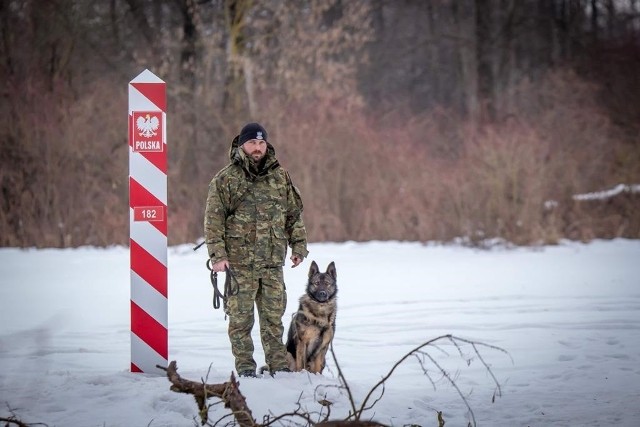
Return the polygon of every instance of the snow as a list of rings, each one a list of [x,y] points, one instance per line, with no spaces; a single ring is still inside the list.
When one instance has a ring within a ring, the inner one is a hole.
[[[614,187],[610,189],[602,191],[588,193],[575,195],[573,197],[574,200],[582,201],[597,200],[606,200],[616,196],[623,193],[640,193],[640,184],[624,185],[626,184],[619,184]]]
[[[423,348],[450,375],[473,410],[473,416],[458,393],[427,356],[407,358],[386,382],[383,395],[363,417],[389,425],[437,426],[437,411],[442,411],[446,426],[465,426],[474,419],[479,426],[640,426],[640,241],[619,239],[586,244],[564,241],[559,246],[478,250],[461,246],[398,242],[332,243],[310,244],[310,259],[296,269],[284,267],[289,300],[285,323],[297,306],[297,300],[303,291],[311,258],[324,270],[330,261],[336,261],[339,289],[337,333],[333,344],[338,361],[358,408],[371,388],[409,351],[428,341],[447,334],[488,345],[477,345],[481,360],[470,345],[460,340],[460,351],[446,338]],[[192,426],[200,423],[193,397],[171,391],[166,377],[130,373],[129,256],[127,247],[97,248],[85,247],[72,250],[0,248],[0,418],[14,416],[27,423],[45,423],[49,426]],[[178,362],[178,373],[191,380],[219,383],[228,380],[233,367],[223,312],[212,308],[212,290],[201,249],[194,253],[189,245],[169,248],[169,358]],[[240,379],[240,388],[259,423],[265,415],[293,412],[298,404],[316,416],[327,411],[316,402],[322,398],[331,401],[332,420],[346,417],[351,408],[347,393],[340,386],[336,365],[330,357],[324,374],[288,373],[272,378]],[[212,424],[228,412],[219,403],[209,410]],[[265,361],[255,325],[254,336],[257,363]],[[499,391],[481,361],[487,362],[500,385]],[[302,418],[291,418],[278,425],[303,425]],[[369,404],[381,396],[376,392]]]

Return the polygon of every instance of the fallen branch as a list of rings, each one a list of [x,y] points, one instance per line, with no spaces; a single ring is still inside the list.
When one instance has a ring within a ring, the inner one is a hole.
[[[7,418],[1,417],[0,418],[0,422],[6,422],[5,426],[9,426],[10,424],[14,424],[19,427],[29,427],[29,425],[21,421],[14,417]]]
[[[232,413],[240,427],[268,427],[284,419],[297,417],[305,420],[307,426],[324,427],[385,427],[385,425],[372,420],[361,420],[365,413],[374,408],[384,395],[386,383],[400,365],[410,358],[416,358],[423,372],[435,389],[436,383],[429,372],[429,364],[450,383],[464,403],[471,417],[468,426],[478,426],[471,407],[463,392],[450,374],[425,348],[430,347],[441,351],[447,356],[449,355],[436,344],[441,341],[449,341],[469,366],[474,358],[467,358],[462,348],[465,344],[473,349],[473,353],[490,376],[496,387],[491,402],[502,395],[502,389],[490,366],[485,360],[478,348],[482,348],[502,352],[508,355],[507,351],[499,347],[450,335],[442,335],[415,347],[394,364],[386,375],[370,389],[359,407],[356,406],[355,400],[347,381],[341,369],[332,345],[330,350],[337,368],[340,384],[339,388],[346,390],[351,408],[349,415],[343,420],[329,420],[331,403],[323,399],[317,402],[328,409],[322,420],[314,422],[310,413],[304,412],[298,399],[298,408],[293,412],[273,417],[267,415],[261,425],[255,421],[243,395],[239,389],[239,384],[232,373],[229,381],[221,384],[206,384],[204,380],[197,382],[184,379],[178,375],[176,362],[172,361],[167,368],[156,366],[166,371],[168,379],[172,383],[171,391],[192,394],[197,402],[201,419],[203,425],[207,423],[209,406],[207,406],[207,400],[212,397],[219,398]],[[443,427],[445,423],[442,412],[438,410],[437,415],[438,427]]]
[[[167,368],[160,366],[157,367],[167,372],[167,376],[172,385],[170,389],[175,392],[190,394],[194,396],[198,407],[202,425],[206,424],[208,420],[208,409],[207,400],[212,397],[220,398],[224,403],[226,408],[230,409],[240,427],[257,427],[258,425],[254,419],[244,397],[239,389],[239,385],[233,373],[231,373],[230,381],[220,384],[209,384],[183,379],[177,372],[177,366],[176,361],[172,361]]]
[[[20,420],[8,403],[7,404],[7,409],[12,415],[8,417],[0,417],[0,421],[3,427],[8,427],[12,425],[19,427],[29,427],[42,426],[47,427],[47,424],[41,423],[27,423]]]
[[[230,408],[237,422],[240,427],[267,427],[286,417],[300,417],[306,421],[308,426],[325,427],[385,427],[385,425],[372,421],[327,421],[328,413],[323,422],[313,423],[309,415],[298,410],[292,413],[282,415],[267,421],[263,424],[258,424],[253,418],[251,412],[246,403],[246,399],[239,390],[239,385],[232,372],[230,381],[220,384],[208,384],[204,382],[196,382],[182,378],[177,372],[177,361],[172,361],[167,368],[157,365],[158,368],[167,372],[167,376],[172,385],[170,389],[175,392],[184,393],[193,395],[198,405],[202,426],[208,422],[208,407],[206,403],[209,398],[215,397],[220,399],[225,403],[225,407]],[[330,404],[326,403],[322,406]]]

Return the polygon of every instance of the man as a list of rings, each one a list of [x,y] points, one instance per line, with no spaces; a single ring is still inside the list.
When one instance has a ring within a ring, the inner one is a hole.
[[[238,376],[256,377],[256,363],[253,357],[254,348],[251,333],[254,323],[254,302],[258,309],[261,339],[267,364],[272,374],[279,371],[288,371],[285,347],[282,340],[284,330],[282,321],[287,301],[283,273],[288,244],[291,248],[292,267],[298,266],[308,254],[305,228],[302,217],[302,200],[287,171],[278,164],[273,146],[268,142],[266,130],[259,123],[249,123],[243,127],[239,135],[234,138],[230,151],[230,163],[214,176],[209,186],[204,223],[204,232],[213,271],[222,272],[229,268],[239,290],[237,294],[228,297],[225,310],[229,317],[228,331]]]

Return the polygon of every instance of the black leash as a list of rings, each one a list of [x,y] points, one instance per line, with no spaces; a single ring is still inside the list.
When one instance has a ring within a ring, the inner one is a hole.
[[[226,303],[227,298],[230,296],[234,296],[238,294],[239,288],[237,280],[229,267],[225,267],[226,279],[225,277],[224,293],[219,292],[217,277],[217,272],[213,271],[211,264],[211,259],[207,259],[206,266],[210,273],[210,277],[212,285],[214,289],[213,304],[214,309],[220,308],[220,300]],[[234,288],[232,285],[231,281],[235,281],[236,285]]]

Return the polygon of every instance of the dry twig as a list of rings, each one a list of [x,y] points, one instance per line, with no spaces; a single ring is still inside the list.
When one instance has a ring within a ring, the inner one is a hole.
[[[191,394],[193,395],[197,403],[201,419],[201,424],[206,425],[208,418],[208,411],[207,400],[212,397],[216,397],[220,399],[225,403],[225,407],[230,408],[238,424],[242,427],[257,427],[258,425],[255,421],[249,408],[246,403],[246,399],[239,390],[239,385],[233,373],[231,373],[230,381],[220,384],[212,384],[200,383],[184,379],[177,373],[177,365],[175,361],[172,361],[167,368],[156,366],[166,371],[168,379],[172,383],[171,390],[177,392]]]

